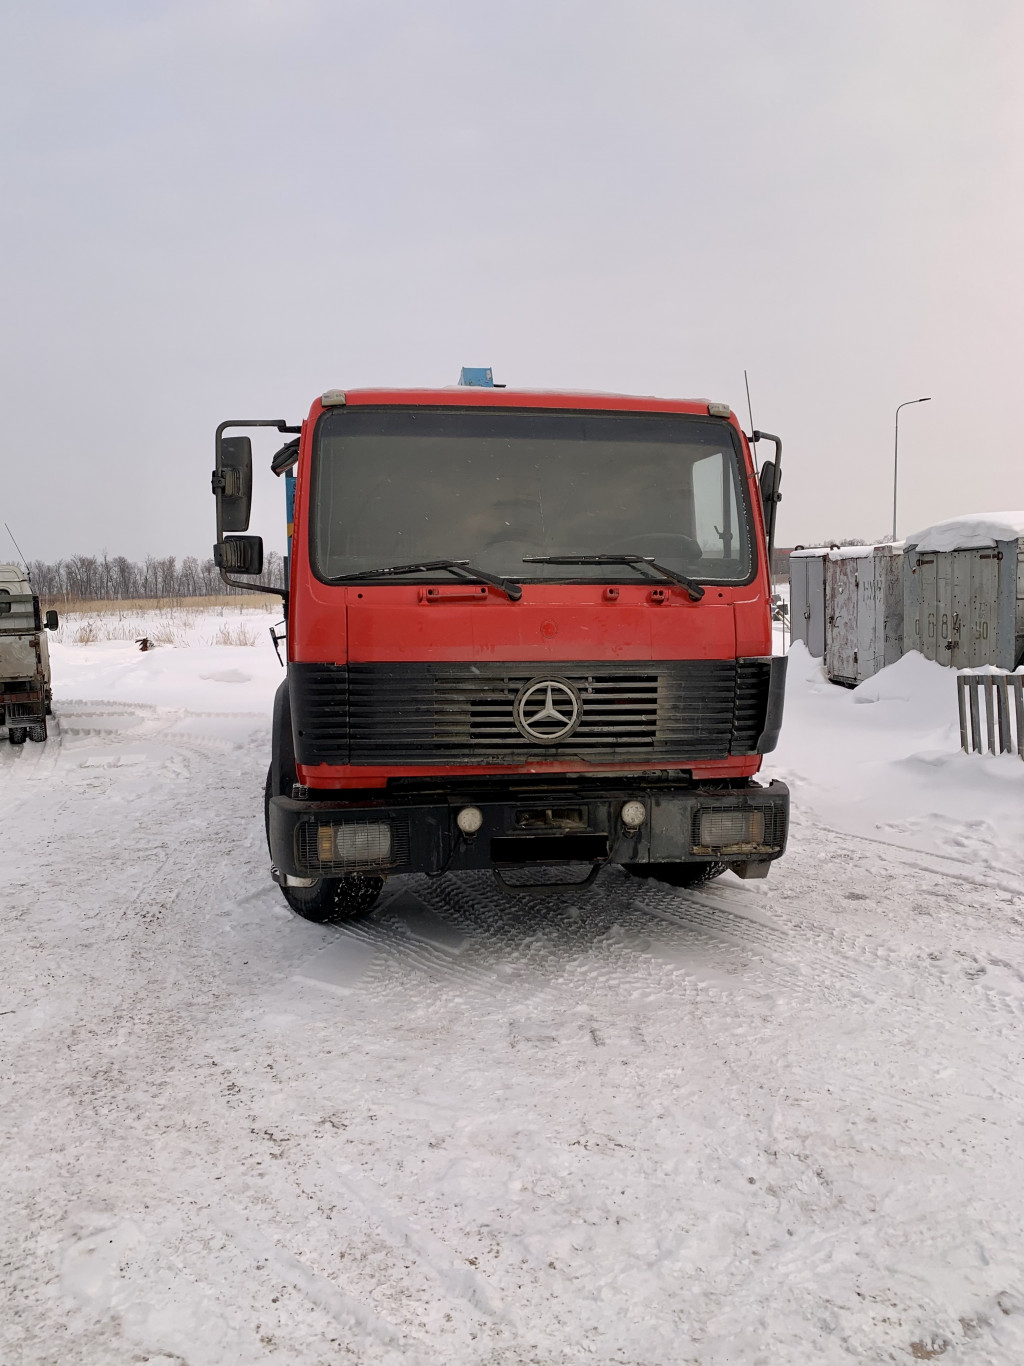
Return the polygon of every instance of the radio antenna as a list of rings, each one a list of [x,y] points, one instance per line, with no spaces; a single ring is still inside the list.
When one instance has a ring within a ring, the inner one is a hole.
[[[749,384],[747,370],[744,368],[744,378],[748,407],[748,414],[754,447],[753,456],[754,454],[755,472],[759,474],[757,466],[756,433],[752,413],[752,409]]]
[[[21,558],[27,574],[28,572],[28,563],[24,556],[7,523],[5,521],[4,525],[7,532],[18,553]]]

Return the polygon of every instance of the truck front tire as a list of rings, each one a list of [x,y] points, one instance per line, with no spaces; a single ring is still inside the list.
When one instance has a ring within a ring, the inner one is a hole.
[[[317,924],[341,924],[355,919],[371,910],[379,898],[386,880],[381,876],[369,874],[354,874],[346,877],[318,879],[309,887],[281,885],[281,891],[290,908],[304,918]],[[265,788],[265,822],[269,847],[269,812],[274,783],[274,773],[272,765],[268,771]]]
[[[384,887],[384,878],[377,875],[356,874],[340,878],[320,878],[311,887],[283,886],[281,890],[290,907],[303,918],[318,924],[337,925],[351,921],[368,912],[376,903]]]
[[[636,877],[655,879],[676,887],[687,888],[698,887],[716,878],[726,871],[726,864],[719,862],[707,862],[654,863],[640,864],[626,864],[622,865],[628,873]]]

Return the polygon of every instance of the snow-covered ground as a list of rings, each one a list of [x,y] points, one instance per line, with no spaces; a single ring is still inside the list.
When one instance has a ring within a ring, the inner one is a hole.
[[[4,943],[2,1129],[4,1262],[0,1360],[15,1365],[414,1363],[777,1366],[862,1362],[1018,1363],[1024,1359],[1024,895],[1024,766],[1017,757],[960,756],[952,677],[913,655],[853,693],[829,686],[800,646],[794,650],[784,740],[766,771],[793,784],[791,851],[763,884],[727,877],[695,894],[606,872],[589,894],[542,900],[507,900],[488,878],[395,880],[376,915],[348,929],[321,929],[293,917],[268,878],[261,809],[270,702],[281,674],[261,617],[247,612],[255,646],[211,644],[219,624],[197,619],[176,643],[144,654],[123,641],[53,645],[56,732],[46,746],[0,747]]]

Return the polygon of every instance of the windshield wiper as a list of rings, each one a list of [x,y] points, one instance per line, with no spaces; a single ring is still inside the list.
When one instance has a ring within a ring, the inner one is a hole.
[[[666,578],[684,588],[694,602],[701,600],[705,594],[705,589],[694,580],[662,565],[649,556],[621,554],[598,554],[596,555],[536,556],[524,557],[523,563],[556,564],[572,565],[579,564],[590,564],[648,566]]]
[[[493,575],[472,565],[466,560],[441,559],[432,561],[393,566],[343,575],[332,581],[341,582],[353,579],[363,579],[444,570],[469,580],[489,584],[505,594],[510,601],[518,601],[522,595],[522,586],[504,577]]]

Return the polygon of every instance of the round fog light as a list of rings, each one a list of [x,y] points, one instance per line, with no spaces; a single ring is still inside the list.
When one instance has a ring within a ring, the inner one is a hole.
[[[625,802],[620,812],[621,820],[625,826],[632,829],[636,829],[645,821],[647,813],[645,806],[641,801],[635,800]]]
[[[474,835],[479,831],[483,823],[483,814],[477,807],[469,806],[460,810],[456,817],[456,823],[464,835]]]

